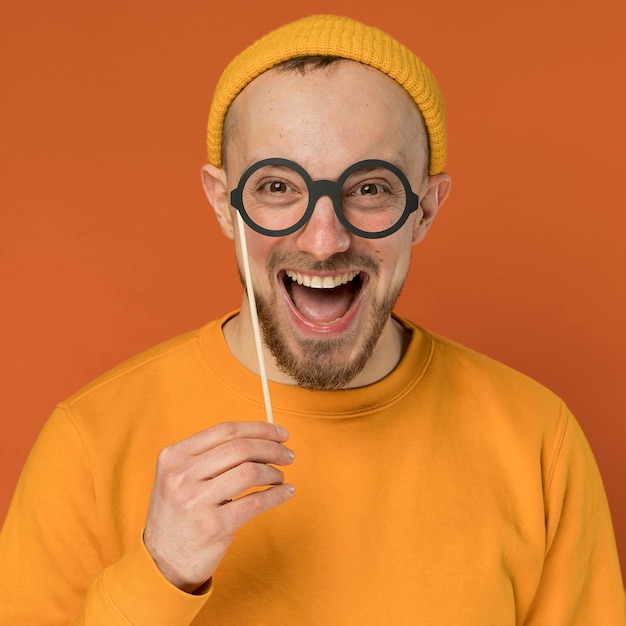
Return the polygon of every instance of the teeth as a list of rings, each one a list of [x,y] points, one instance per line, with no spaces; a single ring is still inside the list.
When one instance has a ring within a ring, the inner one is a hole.
[[[312,288],[319,289],[327,289],[334,288],[352,281],[360,272],[356,271],[348,272],[335,277],[329,276],[324,277],[307,275],[293,270],[286,270],[286,275],[294,281],[301,285]]]

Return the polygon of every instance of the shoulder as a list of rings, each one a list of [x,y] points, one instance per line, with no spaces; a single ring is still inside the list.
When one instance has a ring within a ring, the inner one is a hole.
[[[125,379],[132,378],[137,379],[151,374],[163,368],[175,367],[178,360],[189,355],[197,345],[200,329],[196,329],[165,341],[128,359],[104,373],[77,391],[68,398],[62,404],[71,406],[101,390],[123,383]]]
[[[217,319],[200,328],[180,335],[157,345],[135,356],[106,372],[60,403],[49,422],[59,423],[61,428],[79,438],[92,459],[108,456],[116,459],[130,447],[137,447],[154,459],[159,450],[173,441],[178,441],[218,421],[223,421],[223,416],[213,416],[207,409],[215,392],[215,374],[207,360],[206,339],[219,335],[223,319]]]
[[[543,384],[505,364],[451,340],[421,328],[410,321],[402,320],[406,327],[412,330],[429,352],[428,365],[424,372],[421,383],[440,402],[461,416],[466,416],[483,424],[513,424],[518,428],[543,431],[549,430],[555,433],[563,429],[569,412],[563,400]]]
[[[135,414],[145,411],[156,404],[166,405],[188,399],[197,389],[202,388],[209,374],[206,347],[219,333],[225,317],[210,322],[200,328],[185,333],[161,343],[125,361],[98,377],[59,404],[67,412],[76,416],[95,416],[104,410],[109,413],[123,411]]]
[[[442,376],[451,383],[505,389],[511,392],[517,390],[521,393],[538,397],[550,402],[563,402],[555,394],[541,383],[527,375],[497,360],[461,344],[403,320],[407,326],[424,335],[430,345],[431,353],[429,368],[439,376]]]
[[[562,398],[536,380],[500,362],[455,342],[420,328],[410,322],[405,322],[407,326],[423,336],[430,350],[430,359],[420,385],[439,429],[446,433],[446,440],[463,442],[463,448],[476,450],[481,463],[487,463],[489,458],[497,458],[497,468],[518,468],[517,474],[529,476],[539,467],[544,487],[547,490],[555,472],[583,459],[590,467],[594,463],[586,440],[577,421]]]

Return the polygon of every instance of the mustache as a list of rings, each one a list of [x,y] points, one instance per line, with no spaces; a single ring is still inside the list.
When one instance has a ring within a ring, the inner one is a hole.
[[[267,270],[270,276],[274,276],[279,268],[287,267],[301,271],[318,272],[335,272],[357,270],[366,270],[371,276],[378,277],[379,269],[375,256],[360,252],[354,252],[348,251],[338,253],[324,260],[316,260],[305,254],[295,252],[277,251],[270,254],[266,264]]]

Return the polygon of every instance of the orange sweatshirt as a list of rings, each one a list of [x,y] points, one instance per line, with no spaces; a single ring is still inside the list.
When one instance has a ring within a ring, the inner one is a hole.
[[[270,384],[276,421],[289,429],[297,461],[286,469],[286,479],[296,485],[296,495],[287,503],[253,520],[239,531],[206,594],[194,597],[175,588],[160,574],[141,541],[158,452],[165,446],[224,420],[264,420],[260,380],[236,362],[223,339],[223,319],[157,347],[112,370],[57,407],[35,445],[22,474],[0,538],[0,624],[154,625],[200,624],[467,625],[616,626],[626,624],[623,589],[606,499],[594,460],[577,423],[560,400],[542,386],[496,362],[403,322],[414,336],[400,365],[381,382],[362,388],[328,393]]]

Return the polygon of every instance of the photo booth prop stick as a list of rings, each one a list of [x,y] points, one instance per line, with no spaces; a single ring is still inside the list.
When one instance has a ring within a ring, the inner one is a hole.
[[[249,259],[246,240],[244,223],[239,211],[236,211],[244,271],[248,299],[252,323],[257,356],[258,363],[262,386],[263,396],[267,421],[274,424],[273,414],[269,390],[262,343],[257,311],[255,295],[252,283]]]

